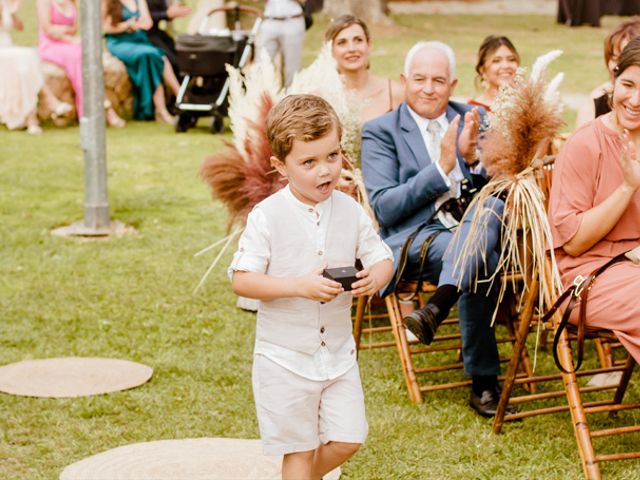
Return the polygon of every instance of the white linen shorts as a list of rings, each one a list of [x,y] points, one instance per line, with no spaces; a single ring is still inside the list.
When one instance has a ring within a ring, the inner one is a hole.
[[[332,380],[322,381],[309,380],[286,369],[263,355],[254,355],[252,381],[263,451],[265,455],[276,455],[313,450],[322,444],[332,441],[352,443],[364,443],[368,433],[368,426],[365,415],[364,397],[357,363],[344,374]]]

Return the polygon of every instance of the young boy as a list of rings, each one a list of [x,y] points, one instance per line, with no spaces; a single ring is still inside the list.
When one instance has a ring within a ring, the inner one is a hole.
[[[267,132],[272,151],[271,164],[289,181],[287,186],[258,204],[248,216],[247,224],[229,270],[234,293],[261,300],[258,311],[253,370],[253,387],[264,453],[268,455],[283,454],[282,479],[318,479],[351,457],[366,438],[368,429],[351,325],[350,313],[352,297],[374,294],[389,281],[393,270],[391,252],[377,234],[362,207],[350,197],[334,189],[340,178],[343,159],[340,146],[341,126],[334,109],[322,98],[312,95],[290,95],[273,107],[267,119]],[[352,284],[353,292],[345,292],[339,283],[321,276],[324,268],[354,266],[358,257],[365,268],[357,274],[358,280]]]

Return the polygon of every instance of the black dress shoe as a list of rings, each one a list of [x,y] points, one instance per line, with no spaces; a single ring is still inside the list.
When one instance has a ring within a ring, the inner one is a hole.
[[[403,325],[416,336],[421,343],[428,345],[432,342],[436,331],[440,323],[438,319],[440,316],[440,311],[436,305],[427,303],[423,308],[414,311],[403,318]]]
[[[493,389],[484,390],[480,396],[471,391],[470,406],[479,414],[484,417],[490,418],[495,416],[499,403],[501,391],[499,388],[491,388]],[[516,413],[515,409],[511,406],[507,406],[505,414],[510,415]]]

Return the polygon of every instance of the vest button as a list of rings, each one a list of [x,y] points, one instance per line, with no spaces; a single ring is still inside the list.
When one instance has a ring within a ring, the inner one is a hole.
[[[322,341],[321,344],[321,346],[325,346],[326,345],[324,341]]]
[[[324,333],[325,332],[325,328],[323,325],[320,329],[320,333]]]

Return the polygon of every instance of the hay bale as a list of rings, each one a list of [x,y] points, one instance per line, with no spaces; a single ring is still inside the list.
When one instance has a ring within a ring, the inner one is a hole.
[[[103,59],[105,94],[105,99],[109,100],[119,115],[130,118],[133,107],[133,97],[132,86],[124,64],[108,52],[103,52]],[[57,98],[70,104],[74,107],[72,112],[67,116],[55,120],[56,125],[63,126],[78,118],[75,107],[75,96],[72,86],[63,69],[53,63],[43,62],[42,64],[45,81]],[[38,116],[42,121],[51,118],[51,110],[41,95],[38,107]]]

